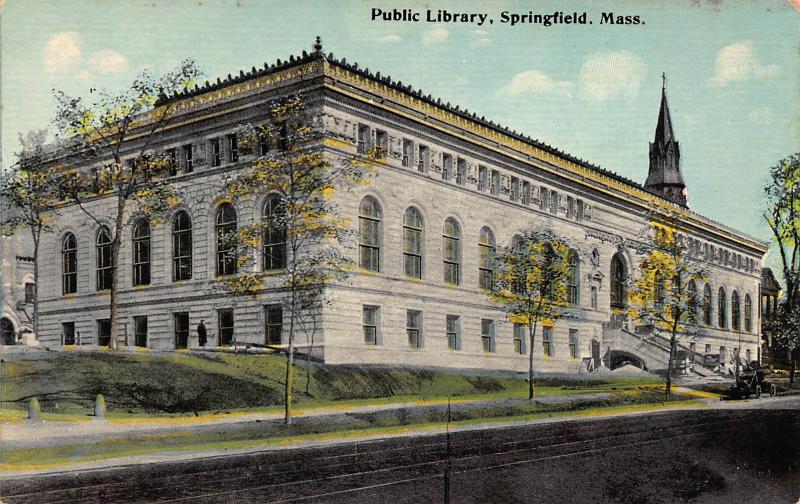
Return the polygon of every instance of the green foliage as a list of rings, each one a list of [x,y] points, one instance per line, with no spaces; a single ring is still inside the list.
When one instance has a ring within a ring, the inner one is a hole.
[[[568,304],[568,290],[567,281],[571,273],[569,262],[570,247],[566,242],[549,231],[528,230],[519,235],[511,245],[498,251],[495,260],[496,267],[494,288],[489,297],[504,308],[511,322],[533,325],[537,322],[552,323],[560,317],[564,307]]]
[[[170,163],[167,156],[153,151],[165,128],[173,121],[176,110],[176,100],[165,99],[192,85],[200,73],[192,61],[187,60],[174,70],[159,77],[142,72],[127,89],[114,94],[105,90],[93,91],[90,99],[71,97],[60,91],[56,91],[57,110],[55,121],[61,141],[57,159],[68,168],[57,189],[64,199],[77,205],[97,226],[107,229],[111,242],[111,269],[110,314],[112,333],[109,347],[116,350],[117,344],[117,267],[123,229],[132,211],[148,218],[155,224],[172,208],[181,202],[167,178]],[[89,207],[85,203],[100,196],[107,196],[116,199],[112,212],[104,205]],[[102,166],[90,171],[88,166]]]
[[[242,150],[260,152],[251,168],[239,174],[226,187],[228,197],[235,200],[244,199],[276,198],[269,220],[240,228],[234,237],[240,269],[255,263],[266,234],[280,235],[286,244],[285,268],[280,277],[287,290],[299,295],[296,312],[314,303],[323,285],[331,279],[344,277],[352,261],[341,252],[341,247],[351,235],[350,222],[340,217],[339,210],[333,200],[335,191],[346,191],[365,183],[370,175],[370,166],[366,158],[352,158],[333,163],[321,151],[322,132],[312,124],[311,112],[300,97],[294,96],[269,104],[267,122],[262,125],[242,127],[238,133]],[[257,296],[263,287],[264,282],[275,277],[274,270],[241,274],[224,282],[233,294]]]
[[[628,316],[642,324],[652,327],[656,332],[685,333],[691,331],[698,321],[699,304],[698,291],[702,289],[706,276],[703,264],[689,256],[684,239],[679,230],[677,217],[653,224],[647,248],[639,261],[639,275],[632,279],[627,293],[629,305]]]
[[[779,347],[784,348],[795,354],[800,348],[800,152],[779,161],[777,165],[771,168],[769,184],[764,188],[767,208],[764,215],[773,235],[773,240],[778,252],[785,286],[782,301],[775,319],[769,323],[774,338]]]

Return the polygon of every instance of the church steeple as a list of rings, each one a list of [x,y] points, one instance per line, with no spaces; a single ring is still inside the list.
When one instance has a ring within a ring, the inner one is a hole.
[[[644,187],[660,194],[664,197],[683,206],[687,206],[686,193],[686,187],[680,169],[680,156],[679,145],[676,139],[672,125],[665,89],[665,75],[662,73],[662,91],[661,104],[654,139],[650,145],[649,154],[650,162],[648,176]]]

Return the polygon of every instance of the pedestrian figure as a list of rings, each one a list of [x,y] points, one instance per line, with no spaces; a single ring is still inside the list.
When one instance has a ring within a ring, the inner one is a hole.
[[[204,320],[201,319],[201,321],[197,328],[197,332],[198,336],[199,344],[200,347],[204,347],[207,342],[207,333],[206,328],[204,324]]]

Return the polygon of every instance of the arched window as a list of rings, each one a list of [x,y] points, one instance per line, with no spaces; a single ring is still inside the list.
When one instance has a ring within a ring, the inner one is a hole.
[[[62,290],[63,294],[69,294],[77,292],[77,241],[74,234],[68,233],[64,238],[62,244]]]
[[[687,304],[691,322],[696,322],[698,302],[696,282],[694,280],[690,280],[688,287],[688,300]]]
[[[219,207],[216,215],[215,226],[216,245],[217,249],[216,276],[222,276],[231,275],[237,272],[237,250],[235,237],[237,230],[237,215],[235,210],[231,204],[225,203]]]
[[[262,240],[262,267],[263,271],[275,270],[286,268],[286,247],[287,235],[285,219],[285,208],[281,201],[280,196],[273,194],[268,197],[264,205],[262,215],[264,224]]]
[[[493,266],[495,251],[495,239],[491,230],[487,227],[483,227],[480,232],[479,241],[479,288],[486,290],[493,290],[494,276]]]
[[[139,220],[134,227],[133,234],[133,286],[149,285],[151,279],[150,256],[151,237],[149,220]]]
[[[576,305],[579,303],[579,287],[580,271],[579,273],[580,262],[578,254],[576,250],[570,250],[568,256],[568,266],[566,278],[567,290],[567,302]]]
[[[173,250],[173,281],[188,280],[192,278],[192,224],[191,219],[188,213],[184,211],[180,211],[175,216],[173,222],[172,234]]]
[[[731,315],[732,329],[736,331],[740,331],[740,300],[738,292],[734,290],[732,294],[731,303]]]
[[[448,218],[445,222],[443,229],[443,245],[444,281],[449,284],[456,285],[460,285],[460,259],[461,255],[460,236],[460,228],[454,219]]]
[[[422,254],[423,232],[423,220],[419,210],[413,207],[409,207],[404,213],[403,226],[403,235],[404,243],[403,247],[404,267],[405,276],[422,279]]]
[[[96,238],[96,287],[98,291],[111,289],[112,277],[111,244],[111,239],[107,229],[103,227],[98,232]]]
[[[380,248],[381,226],[381,213],[380,206],[374,198],[370,197],[365,197],[361,202],[359,209],[360,255],[360,266],[365,269],[376,272],[380,271]]]
[[[627,305],[626,294],[626,288],[627,274],[625,264],[619,252],[612,257],[610,272],[611,304],[611,308],[623,308]]]
[[[752,301],[750,295],[746,293],[745,297],[744,308],[744,323],[746,332],[752,332]]]
[[[712,311],[711,292],[711,288],[709,284],[706,284],[704,288],[703,301],[703,321],[705,325],[711,325],[712,321]]]
[[[724,288],[720,287],[718,294],[718,328],[725,328],[727,320],[726,317],[726,294]]]

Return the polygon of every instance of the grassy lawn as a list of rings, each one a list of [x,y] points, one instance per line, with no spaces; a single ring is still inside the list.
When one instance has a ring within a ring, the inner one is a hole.
[[[6,362],[3,366],[1,421],[14,421],[25,417],[23,411],[32,397],[38,397],[45,418],[71,420],[85,419],[91,412],[96,394],[104,394],[109,417],[198,415],[204,413],[277,410],[282,403],[285,362],[281,357],[272,355],[202,354],[181,353],[166,355],[139,353],[88,353],[59,353],[45,359]],[[424,370],[347,366],[313,366],[309,369],[299,364],[296,368],[295,397],[298,408],[329,407],[444,399],[451,397],[461,400],[487,398],[527,397],[527,383],[522,379],[498,377],[470,376]],[[616,391],[661,383],[657,378],[609,378],[604,380],[568,380],[544,379],[537,381],[537,396],[571,393]],[[311,375],[307,392],[305,385],[310,371]]]
[[[412,430],[427,430],[445,427],[446,413],[443,409],[418,413],[408,408],[389,412],[339,415],[334,419],[299,419],[295,425],[287,426],[279,422],[251,423],[236,429],[178,433],[165,435],[140,435],[83,444],[4,450],[0,462],[0,470],[36,469],[99,459],[164,452],[180,452],[219,449],[259,448],[305,441],[320,441],[328,439],[344,439],[361,436],[397,434]],[[663,392],[648,386],[614,392],[606,399],[589,400],[575,403],[554,405],[525,402],[483,407],[455,412],[450,425],[465,425],[488,422],[541,419],[557,414],[561,416],[601,416],[615,413],[640,411],[700,404],[687,398],[677,397],[671,403],[663,403]]]

